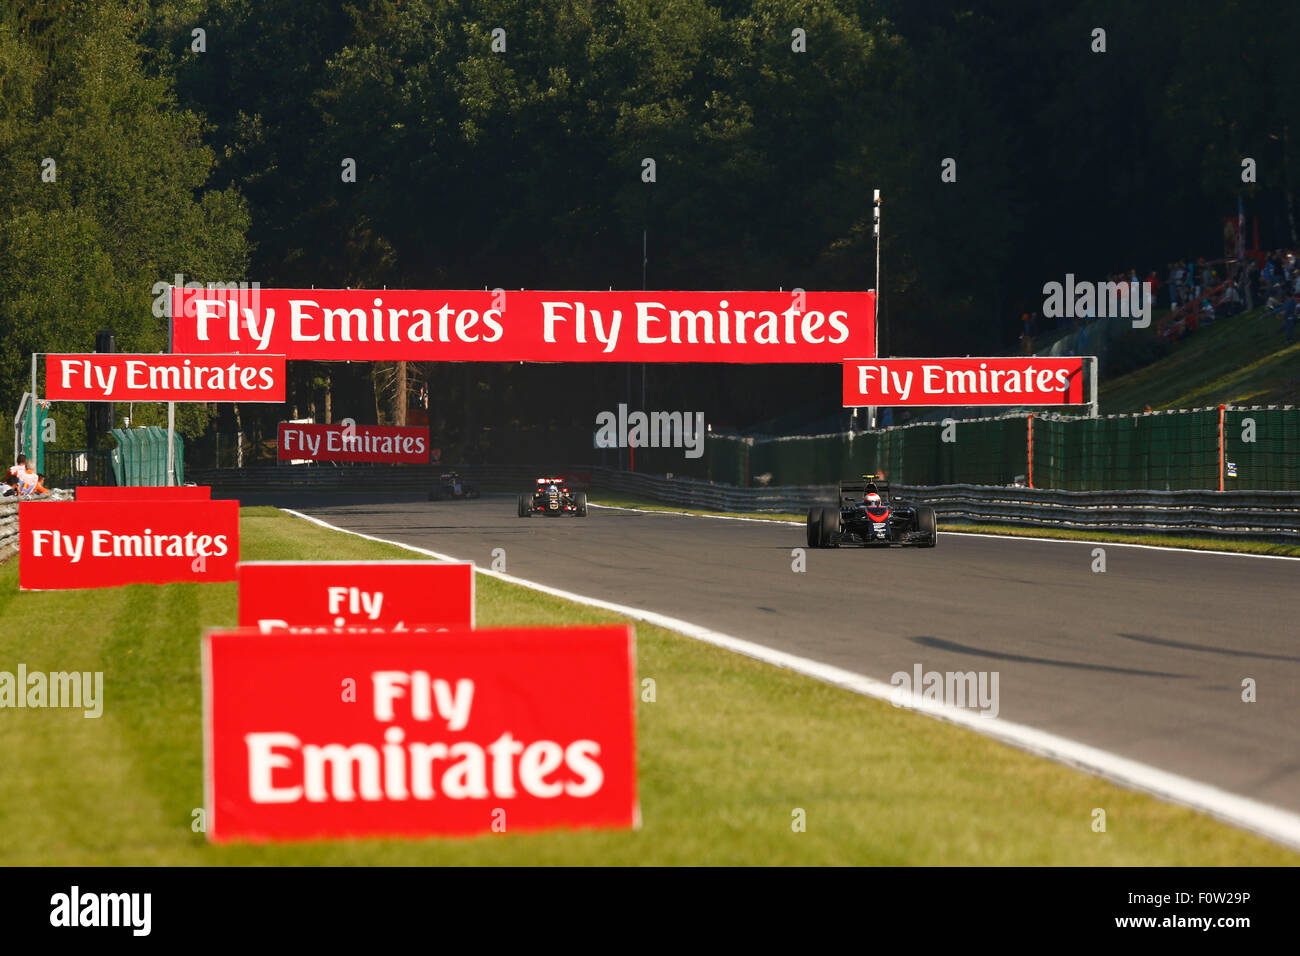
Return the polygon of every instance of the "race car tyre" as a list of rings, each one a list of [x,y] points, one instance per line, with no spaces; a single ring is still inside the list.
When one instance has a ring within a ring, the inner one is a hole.
[[[807,545],[811,548],[817,548],[821,547],[821,531],[822,509],[813,507],[809,509],[807,517]]]
[[[577,517],[587,517],[587,493],[579,492],[574,496],[575,504],[575,513]]]
[[[918,532],[928,532],[929,536],[928,540],[919,546],[923,547],[935,547],[937,543],[937,521],[933,507],[918,507],[916,514]]]
[[[531,508],[528,499],[525,495],[519,495],[517,499],[517,511],[518,517],[525,518],[529,517],[531,513]]]
[[[820,526],[821,547],[838,547],[838,543],[833,536],[838,535],[841,529],[841,513],[839,507],[822,508]]]

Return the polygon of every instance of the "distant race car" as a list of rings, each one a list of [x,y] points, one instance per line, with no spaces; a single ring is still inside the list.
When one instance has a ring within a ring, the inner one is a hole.
[[[868,546],[913,545],[933,548],[937,543],[937,524],[934,508],[892,497],[889,484],[874,475],[866,475],[859,481],[839,483],[839,505],[809,508],[807,519],[807,545],[813,548],[834,548],[849,544]]]
[[[459,474],[454,472],[441,475],[438,483],[428,494],[428,501],[470,499],[479,498],[480,494],[478,490],[464,481]]]
[[[517,496],[517,512],[519,517],[525,518],[538,513],[548,516],[556,516],[568,514],[578,517],[587,517],[587,495],[582,492],[572,493],[561,478],[545,477],[536,479],[535,486],[531,492]]]

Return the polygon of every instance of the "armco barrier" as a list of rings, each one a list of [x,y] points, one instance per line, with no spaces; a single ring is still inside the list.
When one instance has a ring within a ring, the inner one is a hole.
[[[939,516],[982,523],[1079,530],[1158,533],[1162,535],[1228,537],[1300,544],[1300,493],[1268,491],[1065,491],[965,485],[911,486],[896,490],[932,505]]]
[[[1007,486],[950,484],[894,486],[895,493],[931,504],[942,518],[983,523],[1099,531],[1138,531],[1168,535],[1196,535],[1300,543],[1300,492],[1184,490],[1180,491],[1065,491]],[[835,503],[836,485],[815,485],[745,488],[691,479],[620,472],[612,469],[576,466],[566,470],[590,472],[594,497],[603,491],[692,508],[737,512],[802,514],[808,507]],[[445,468],[418,466],[363,466],[354,468],[262,468],[192,471],[191,479],[213,486],[214,496],[282,491],[303,492],[391,491],[407,493],[427,490]],[[533,477],[545,470],[532,466],[466,466],[454,468],[486,492],[522,492]]]

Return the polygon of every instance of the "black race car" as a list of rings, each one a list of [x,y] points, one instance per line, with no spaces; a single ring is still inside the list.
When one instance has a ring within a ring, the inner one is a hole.
[[[807,545],[814,548],[833,548],[847,543],[866,546],[915,545],[922,547],[935,547],[937,543],[937,526],[935,513],[932,507],[892,497],[889,483],[867,474],[859,481],[839,483],[839,506],[815,507],[809,509],[807,520]]]
[[[478,490],[464,481],[459,474],[452,472],[441,475],[438,483],[428,494],[428,500],[432,501],[470,499],[479,498],[480,494]]]
[[[561,478],[537,478],[533,491],[518,496],[517,511],[519,517],[525,518],[537,513],[549,516],[556,516],[568,514],[578,517],[587,517],[587,496],[584,492],[571,493]]]

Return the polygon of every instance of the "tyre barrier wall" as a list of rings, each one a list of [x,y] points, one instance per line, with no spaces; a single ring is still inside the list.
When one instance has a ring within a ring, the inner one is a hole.
[[[932,505],[941,520],[1079,530],[1157,533],[1170,536],[1209,536],[1300,544],[1300,492],[1275,491],[1149,490],[1068,491],[968,484],[927,485],[893,485],[894,493]],[[640,474],[586,466],[559,467],[466,465],[455,467],[370,465],[345,468],[298,467],[192,470],[190,480],[212,486],[214,496],[237,496],[242,493],[345,493],[356,490],[407,493],[427,493],[442,472],[454,469],[483,492],[521,493],[537,475],[549,471],[590,473],[591,490],[693,508],[733,512],[801,514],[810,507],[835,503],[837,485],[813,485],[746,488],[686,478]]]
[[[18,527],[18,505],[14,503],[0,504],[0,561],[4,560],[17,551],[19,542]]]

